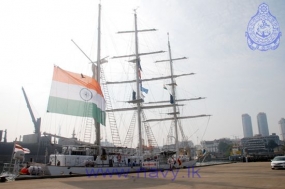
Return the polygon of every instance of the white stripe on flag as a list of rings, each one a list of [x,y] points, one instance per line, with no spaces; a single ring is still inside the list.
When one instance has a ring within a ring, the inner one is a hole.
[[[21,151],[22,151],[26,154],[29,154],[30,152],[31,151],[27,148],[24,148],[20,145],[19,144],[15,144],[14,152]]]

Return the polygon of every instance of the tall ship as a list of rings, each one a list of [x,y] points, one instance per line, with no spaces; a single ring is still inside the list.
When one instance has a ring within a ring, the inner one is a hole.
[[[176,85],[175,78],[182,76],[186,76],[193,75],[193,73],[189,73],[177,75],[173,74],[173,68],[172,64],[174,60],[179,60],[185,58],[172,58],[170,43],[168,39],[168,45],[169,57],[165,60],[156,62],[169,62],[170,75],[164,77],[150,78],[144,79],[141,74],[143,65],[142,56],[165,52],[159,51],[147,53],[139,53],[138,32],[154,31],[154,29],[148,30],[147,29],[139,30],[137,24],[137,15],[135,10],[134,17],[135,27],[133,31],[123,31],[118,33],[124,34],[133,33],[135,38],[134,53],[130,55],[117,56],[113,56],[112,59],[127,58],[134,69],[135,78],[131,80],[108,82],[102,83],[101,87],[107,85],[115,85],[128,84],[133,86],[129,93],[132,98],[123,101],[131,106],[126,108],[109,109],[111,105],[105,109],[107,118],[110,113],[132,111],[134,112],[129,129],[128,129],[126,138],[122,146],[108,147],[101,145],[100,140],[100,124],[94,120],[96,133],[96,140],[95,145],[66,146],[63,154],[54,154],[50,155],[50,165],[46,165],[50,175],[69,174],[103,174],[129,172],[136,172],[142,170],[160,170],[176,168],[183,168],[195,166],[196,160],[191,157],[190,149],[185,148],[181,151],[178,144],[179,143],[178,126],[182,131],[182,127],[179,123],[179,120],[211,116],[206,114],[190,116],[181,116],[178,107],[183,105],[178,102],[203,99],[202,97],[189,99],[176,99]],[[156,147],[156,140],[148,122],[158,122],[172,120],[175,132],[173,137],[175,140],[175,149],[171,150],[162,150]],[[166,84],[170,87],[170,100],[166,101],[144,103],[143,93],[147,93],[147,89],[143,88],[143,83],[147,81],[156,81],[170,79],[170,83]],[[100,49],[100,22],[99,20],[98,33],[98,49],[96,65],[92,64],[93,76],[100,84],[101,75],[105,74],[101,66]],[[162,108],[171,108],[172,112],[168,113],[169,117],[160,119],[147,119],[146,115],[144,111],[151,109],[159,109]],[[137,124],[138,145],[134,148],[126,147],[133,138],[135,121]],[[88,77],[84,75],[76,74],[75,79],[83,83],[83,80]],[[89,99],[94,94],[89,92],[85,89],[80,89],[85,91],[83,98]],[[143,139],[143,130],[147,132],[146,136],[148,140],[149,146],[145,146]],[[99,19],[101,6],[99,4]],[[104,94],[105,98],[109,94]],[[187,140],[186,137],[182,140]]]
[[[105,80],[102,64],[106,59],[101,59],[100,44],[101,46],[101,6],[99,3],[98,37],[97,61],[92,61],[84,52],[84,55],[92,62],[92,77],[81,73],[70,72],[57,66],[54,67],[52,85],[47,109],[49,113],[53,113],[84,117],[88,118],[92,124],[86,134],[90,136],[91,127],[95,127],[95,134],[96,138],[94,143],[67,143],[61,146],[61,150],[55,150],[49,156],[45,166],[46,174],[55,175],[71,175],[98,174],[110,173],[110,169],[120,172],[134,172],[151,169],[162,170],[166,169],[191,167],[195,165],[196,161],[191,156],[191,150],[187,145],[180,150],[179,141],[187,142],[188,138],[184,134],[180,120],[211,116],[206,114],[190,116],[181,116],[183,112],[179,112],[179,107],[184,106],[179,102],[204,99],[202,97],[189,99],[176,99],[176,83],[175,79],[178,77],[194,75],[190,73],[175,75],[173,69],[173,61],[186,58],[172,58],[170,43],[168,38],[168,60],[157,60],[156,63],[165,62],[169,64],[170,75],[161,77],[149,78],[143,78],[141,72],[142,72],[143,62],[142,56],[160,53],[164,53],[164,51],[159,51],[147,53],[139,52],[138,33],[150,31],[155,31],[155,29],[146,30],[148,29],[139,30],[137,24],[137,12],[134,13],[134,20],[135,26],[133,31],[124,31],[118,33],[133,33],[135,38],[134,41],[134,53],[130,55],[116,56],[112,59],[125,58],[131,63],[134,70],[134,79],[126,81],[121,81],[109,82]],[[172,121],[174,131],[173,135],[164,137],[171,137],[175,139],[174,145],[174,149],[160,149],[157,143],[151,128],[148,122],[161,122],[163,121]],[[147,89],[143,87],[144,82],[159,81],[164,81],[167,80],[171,81],[167,84],[170,94],[170,100],[145,103],[143,93],[147,93]],[[133,86],[129,93],[131,93],[131,98],[125,101],[131,107],[123,108],[113,109],[109,97],[107,85],[115,85],[118,84],[128,84]],[[124,112],[127,111],[134,111],[131,121],[124,143],[122,144],[119,137],[119,132],[113,121],[115,112]],[[108,116],[114,146],[105,146],[101,144],[101,127],[104,127]],[[147,110],[165,109],[169,108],[173,110],[168,113],[169,117],[163,118],[147,119],[145,112]],[[133,141],[135,123],[137,123],[138,139],[136,147],[126,147]],[[143,138],[143,129],[146,133],[146,137],[148,142],[148,146],[146,146]],[[178,129],[182,135],[182,139],[179,139]],[[53,134],[45,133],[49,137],[55,137]]]

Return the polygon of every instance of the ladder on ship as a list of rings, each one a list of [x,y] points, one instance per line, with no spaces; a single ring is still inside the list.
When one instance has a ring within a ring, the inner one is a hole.
[[[178,120],[178,125],[182,138],[182,146],[185,147],[189,147],[188,140],[188,138],[186,137],[184,132],[183,129],[181,122],[181,120]],[[171,124],[168,135],[167,142],[168,145],[173,144],[172,139],[174,137],[170,137],[173,136],[174,122],[173,120],[171,123]]]
[[[133,142],[134,130],[135,130],[136,118],[137,113],[138,112],[134,111],[129,128],[128,129],[127,134],[125,140],[123,144],[123,146],[127,146],[132,147]],[[149,122],[144,122],[144,126],[146,134],[148,139],[148,143],[150,147],[157,148],[158,146],[158,144],[156,140],[149,124],[147,123]],[[144,112],[142,109],[141,114],[142,112],[142,117],[143,121],[147,120]]]
[[[137,115],[136,111],[134,111],[131,121],[130,125],[128,129],[126,137],[124,141],[123,146],[128,147],[126,146],[132,147],[133,141],[134,132],[136,123],[136,115]]]
[[[188,144],[188,140],[184,133],[183,128],[181,122],[181,120],[178,120],[178,124],[180,132],[181,132],[182,140],[183,147],[188,147],[189,145]]]
[[[85,129],[84,133],[84,137],[83,141],[89,143],[91,142],[92,131],[92,127],[94,127],[94,122],[92,117],[86,116]],[[92,113],[92,104],[85,103],[86,108],[85,106],[85,108],[87,115],[91,115]]]
[[[174,136],[173,135],[174,121],[172,121],[170,127],[167,138],[167,145],[169,145],[173,144],[173,140],[172,142],[173,137],[170,136]]]
[[[116,146],[122,146],[119,134],[115,117],[114,112],[110,111],[111,112],[107,112],[109,123],[110,128],[112,137],[113,144]],[[110,97],[107,85],[106,86],[106,81],[104,71],[102,66],[101,69],[101,75],[100,73],[101,79],[101,84],[105,100],[106,100],[106,109],[113,110]]]
[[[156,147],[154,148],[158,148],[158,144],[155,138],[151,128],[148,122],[143,122],[144,124],[145,130],[148,140],[149,147],[150,145],[152,148]],[[145,114],[143,110],[142,111],[142,117],[143,121],[146,121],[147,119]]]

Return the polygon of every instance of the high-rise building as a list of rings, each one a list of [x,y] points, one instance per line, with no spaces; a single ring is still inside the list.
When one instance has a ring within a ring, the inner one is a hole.
[[[259,112],[257,116],[258,128],[259,134],[261,134],[263,136],[269,136],[268,124],[266,114],[262,112],[260,112],[260,114]]]
[[[242,121],[243,129],[244,137],[253,137],[253,133],[252,126],[251,117],[247,114],[242,114]]]
[[[280,134],[283,141],[285,141],[285,119],[284,118],[280,118],[282,119],[278,122],[280,125]]]

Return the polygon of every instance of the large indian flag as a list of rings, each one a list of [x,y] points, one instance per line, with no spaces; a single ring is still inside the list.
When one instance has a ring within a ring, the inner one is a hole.
[[[105,109],[105,102],[101,88],[98,82],[92,78],[84,75],[70,72],[64,70],[60,68],[55,66],[54,69],[53,77],[49,99],[47,111],[50,112],[69,115],[85,117],[93,117],[95,120],[105,126],[105,116],[106,118]]]

